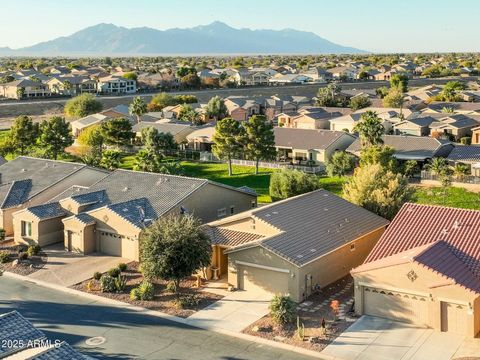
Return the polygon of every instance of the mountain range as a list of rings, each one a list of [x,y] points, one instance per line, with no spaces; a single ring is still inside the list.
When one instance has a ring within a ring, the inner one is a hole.
[[[219,21],[206,25],[183,29],[177,28],[161,30],[146,27],[134,28],[129,29],[111,24],[104,23],[85,28],[69,36],[61,37],[20,49],[0,48],[0,55],[9,56],[31,55],[36,56],[70,55],[186,55],[267,54],[314,54],[365,53],[365,51],[352,47],[336,44],[313,33],[291,29],[277,30],[265,30],[237,29]]]

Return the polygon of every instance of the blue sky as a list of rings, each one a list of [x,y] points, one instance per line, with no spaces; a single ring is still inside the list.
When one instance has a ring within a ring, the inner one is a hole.
[[[313,32],[333,42],[376,52],[480,51],[480,0],[453,1],[449,0],[129,0],[24,0],[18,1],[6,0],[1,3],[1,13],[11,15],[2,17],[1,29],[11,29],[11,32],[0,31],[0,46],[21,47],[71,34],[83,28],[103,22],[128,27],[151,27],[159,29],[193,27],[218,20],[235,27],[279,29],[291,28]]]

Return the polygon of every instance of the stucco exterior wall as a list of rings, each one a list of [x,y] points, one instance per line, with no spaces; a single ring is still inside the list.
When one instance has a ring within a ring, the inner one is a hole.
[[[467,315],[468,323],[466,324],[468,331],[468,335],[473,337],[479,333],[480,327],[479,321],[480,305],[479,296],[455,284],[449,285],[446,278],[441,276],[426,268],[414,263],[406,263],[352,274],[354,278],[355,286],[355,310],[359,315],[363,314],[364,309],[363,288],[366,286],[417,294],[429,297],[430,300],[427,305],[428,310],[427,325],[432,328],[439,331],[441,330],[441,305],[442,301],[463,304],[467,305],[471,309]],[[413,270],[418,277],[413,281],[411,280],[406,275]],[[436,284],[445,284],[442,286],[433,286]]]

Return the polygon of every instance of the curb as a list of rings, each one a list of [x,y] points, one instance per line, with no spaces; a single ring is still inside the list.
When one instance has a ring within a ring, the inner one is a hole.
[[[117,307],[125,308],[148,315],[165,319],[185,325],[190,326],[240,339],[289,351],[319,359],[330,360],[338,360],[338,358],[327,355],[311,350],[305,349],[292,345],[281,343],[247,334],[232,331],[208,325],[202,326],[195,325],[190,323],[187,318],[183,318],[157,311],[133,305],[120,301],[111,299],[85,292],[31,278],[26,276],[4,271],[3,276],[13,279],[35,284],[44,287],[49,288],[66,293],[90,299]]]

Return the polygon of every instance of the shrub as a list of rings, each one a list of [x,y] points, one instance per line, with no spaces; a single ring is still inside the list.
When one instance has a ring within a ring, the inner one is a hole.
[[[152,300],[154,297],[154,288],[153,284],[145,280],[140,283],[138,287],[133,289],[130,293],[130,298],[133,300]]]
[[[461,144],[466,145],[471,145],[471,137],[462,137],[460,140]]]
[[[31,256],[29,257],[36,255],[41,251],[41,247],[37,244],[36,245],[32,245],[28,247],[27,252],[28,256]]]
[[[108,271],[108,275],[114,278],[117,278],[120,274],[121,272],[119,268],[117,266],[116,268],[112,268],[109,270]]]
[[[5,251],[0,251],[0,263],[6,263],[10,261],[11,261],[11,256],[9,252]]]
[[[169,282],[166,286],[166,292],[171,293],[176,293],[176,286],[174,282]]]
[[[275,295],[271,301],[269,307],[270,315],[275,322],[281,325],[284,325],[288,323],[292,323],[296,318],[296,304],[289,296]]]
[[[28,259],[28,255],[27,252],[20,252],[18,255],[18,259],[20,260],[24,260]]]
[[[93,279],[98,280],[96,281],[100,280],[101,276],[102,278],[102,273],[101,273],[97,271],[95,273],[94,271],[93,278]]]
[[[196,295],[194,294],[187,294],[179,297],[175,302],[175,303],[178,307],[182,309],[196,307],[199,303],[201,299]]]
[[[140,300],[140,292],[138,286],[137,288],[133,288],[130,293],[130,299],[133,300]]]
[[[94,285],[93,280],[89,280],[91,281],[88,281],[87,286],[86,286],[88,291],[93,291],[94,289]]]
[[[114,278],[115,288],[117,292],[123,292],[125,289],[127,281],[125,276],[120,276],[116,278]]]
[[[115,279],[115,278],[109,275],[104,274],[104,275],[101,276],[100,281],[101,291],[104,292],[113,292],[116,290]]]
[[[5,230],[2,228],[0,228],[0,242],[5,240]]]
[[[307,174],[297,170],[284,169],[278,172],[275,172],[271,175],[270,182],[269,192],[272,199],[277,200],[283,199],[315,190],[319,188],[320,186],[318,178],[314,175]]]
[[[119,263],[121,264],[118,264],[118,269],[122,272],[126,271],[127,269],[127,264],[123,263]]]
[[[27,245],[21,244],[22,245],[18,245],[17,248],[17,253],[19,253],[27,251],[28,248]]]

